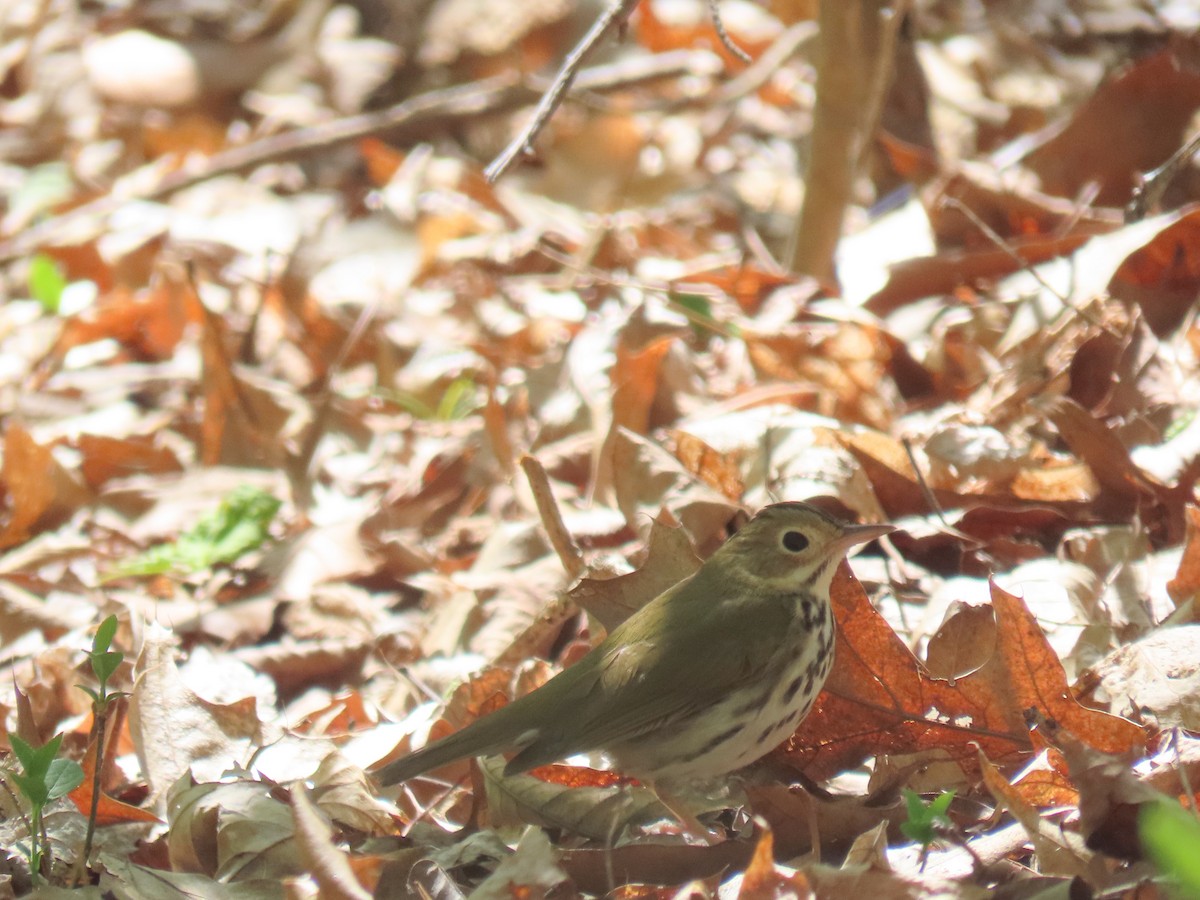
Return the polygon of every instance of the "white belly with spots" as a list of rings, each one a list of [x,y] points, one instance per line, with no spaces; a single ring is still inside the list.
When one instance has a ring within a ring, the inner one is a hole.
[[[784,676],[749,693],[725,698],[693,719],[636,738],[636,757],[641,767],[622,764],[621,747],[609,749],[619,771],[660,781],[689,781],[713,778],[746,766],[760,758],[790,737],[811,707],[832,665],[832,620],[832,615],[800,643],[800,652],[789,661]],[[829,651],[823,659],[819,659],[825,628],[829,629],[825,644]]]

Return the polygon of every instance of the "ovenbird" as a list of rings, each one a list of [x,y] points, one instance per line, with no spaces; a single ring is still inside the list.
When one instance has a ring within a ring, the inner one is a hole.
[[[383,785],[399,782],[464,757],[516,751],[504,773],[515,774],[581,752],[605,750],[619,770],[652,785],[717,777],[755,761],[791,735],[818,695],[833,663],[835,625],[829,590],[834,573],[850,548],[892,531],[890,526],[844,524],[805,502],[784,502],[765,507],[690,576],[662,593],[615,629],[587,655],[536,690],[456,732],[384,766],[375,775]]]

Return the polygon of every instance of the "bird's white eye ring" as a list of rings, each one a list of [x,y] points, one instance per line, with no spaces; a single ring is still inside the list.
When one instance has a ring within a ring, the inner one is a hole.
[[[784,548],[790,552],[795,553],[799,553],[805,550],[809,545],[809,540],[802,532],[794,530],[788,530],[782,534],[781,542]]]

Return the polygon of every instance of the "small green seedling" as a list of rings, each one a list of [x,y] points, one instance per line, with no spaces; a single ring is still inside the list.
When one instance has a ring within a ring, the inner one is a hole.
[[[915,842],[921,844],[923,853],[937,836],[937,826],[947,827],[953,824],[947,813],[949,807],[955,796],[955,791],[943,792],[927,804],[922,799],[916,792],[906,789],[903,793],[907,809],[907,820],[899,825],[903,834]]]
[[[91,651],[87,655],[99,684],[98,690],[85,685],[77,685],[93,699],[93,718],[91,739],[96,749],[91,801],[84,850],[81,860],[82,865],[86,865],[92,848],[100,798],[104,759],[105,738],[107,731],[107,716],[112,702],[125,693],[109,691],[108,682],[124,660],[124,653],[110,650],[118,625],[117,617],[112,614],[100,623],[93,638]]]
[[[62,295],[67,285],[67,281],[56,262],[51,257],[39,253],[30,260],[27,278],[30,294],[42,307],[47,313],[55,314],[59,312]]]
[[[43,854],[47,839],[44,833],[43,814],[47,804],[66,795],[81,784],[84,776],[83,770],[76,761],[56,758],[64,735],[58,734],[41,747],[35,748],[15,734],[9,734],[9,740],[23,771],[9,775],[30,806],[30,839],[28,844],[19,843],[18,847],[29,861],[32,882],[37,887],[40,883]]]
[[[741,337],[741,330],[736,322],[721,323],[714,314],[710,297],[704,294],[680,292],[670,294],[670,300],[688,319],[694,334],[698,339],[705,341],[713,334],[721,334],[730,337]]]
[[[98,626],[93,640],[92,649],[87,655],[100,686],[97,691],[85,685],[77,685],[93,699],[94,709],[106,711],[109,703],[117,694],[108,693],[107,683],[125,658],[123,653],[109,650],[118,626],[118,621],[116,615],[110,615]]]
[[[473,378],[466,376],[460,376],[448,384],[435,408],[414,393],[397,389],[383,389],[379,394],[420,420],[447,422],[465,419],[479,408],[478,394],[479,386]]]
[[[1162,873],[1179,885],[1182,896],[1200,898],[1200,821],[1174,801],[1165,798],[1158,802],[1145,803],[1141,807],[1138,821],[1139,835],[1148,855]]]
[[[244,485],[232,491],[216,510],[202,517],[193,528],[174,541],[160,545],[118,565],[104,576],[106,581],[118,577],[153,575],[172,573],[189,574],[206,569],[218,563],[229,563],[265,542],[269,536],[269,527],[281,505],[281,501],[259,488]]]

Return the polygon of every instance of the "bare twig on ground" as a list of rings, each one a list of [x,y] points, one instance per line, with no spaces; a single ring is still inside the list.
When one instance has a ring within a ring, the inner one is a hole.
[[[1028,272],[1040,286],[1058,300],[1065,310],[1071,311],[1090,324],[1116,337],[1111,328],[1085,308],[1073,305],[1069,299],[1047,282],[1032,264],[1023,258],[1008,242],[969,207],[957,198],[950,196],[942,197],[942,203],[959,211],[981,231],[985,236],[1017,262],[1021,269]]]
[[[316,474],[313,465],[316,449],[328,429],[336,395],[332,387],[333,377],[342,370],[352,351],[357,345],[378,313],[379,303],[375,300],[363,307],[350,331],[341,345],[334,361],[318,378],[313,390],[312,420],[295,457],[289,460],[286,469],[291,483],[294,504],[300,512],[307,515],[313,503],[313,485]]]

